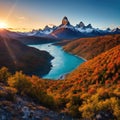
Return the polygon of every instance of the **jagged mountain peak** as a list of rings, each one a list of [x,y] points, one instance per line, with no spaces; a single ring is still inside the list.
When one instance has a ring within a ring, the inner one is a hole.
[[[65,15],[62,20],[62,25],[70,25],[70,23],[67,17]]]
[[[109,29],[109,28],[105,30],[104,30],[97,28],[92,27],[92,25],[91,24],[85,25],[84,22],[80,21],[78,25],[77,23],[76,26],[75,26],[71,24],[70,23],[67,17],[65,15],[62,20],[62,23],[58,26],[53,26],[51,27],[48,25],[45,26],[44,29],[40,30],[36,30],[28,33],[27,35],[30,36],[43,36],[41,37],[45,36],[50,37],[48,36],[52,37],[65,39],[71,39],[75,38],[88,37],[97,36],[109,34],[113,34],[120,33],[120,29],[119,28],[113,29]]]
[[[120,29],[118,27],[112,30],[112,31],[116,33],[120,33]]]
[[[93,25],[89,24],[85,27],[88,28],[92,28],[92,26]]]
[[[47,25],[46,25],[43,30],[47,30],[51,28]]]
[[[108,28],[105,30],[109,31],[112,29]]]
[[[80,27],[84,27],[85,25],[82,21],[79,23]]]
[[[81,20],[80,23],[76,25],[78,28],[82,28],[86,26],[85,25]]]
[[[106,27],[106,32],[111,32],[112,30],[108,27],[107,29]]]

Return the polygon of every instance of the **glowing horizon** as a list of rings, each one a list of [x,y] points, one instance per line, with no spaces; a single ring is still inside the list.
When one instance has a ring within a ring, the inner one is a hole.
[[[0,29],[3,28],[7,28],[8,27],[6,23],[5,22],[1,22],[0,20]]]
[[[60,1],[56,0],[52,0],[52,2],[49,0],[31,0],[27,1],[23,0],[1,0],[0,3],[0,21],[2,21],[6,23],[8,28],[15,30],[27,30],[38,29],[42,29],[47,25],[60,25],[61,21],[64,16],[67,16],[71,24],[74,25],[78,24],[82,20],[86,25],[90,23],[96,28],[101,28],[101,29],[109,27],[112,28],[119,27],[120,25],[120,14],[119,16],[120,8],[120,1],[118,0],[103,0],[99,1],[95,0],[62,0]]]

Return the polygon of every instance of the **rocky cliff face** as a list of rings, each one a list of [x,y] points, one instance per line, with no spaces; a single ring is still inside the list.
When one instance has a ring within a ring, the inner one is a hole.
[[[80,23],[76,25],[76,27],[81,28],[85,27],[85,24],[81,21]]]
[[[67,17],[65,16],[62,20],[62,25],[70,25],[70,23]]]

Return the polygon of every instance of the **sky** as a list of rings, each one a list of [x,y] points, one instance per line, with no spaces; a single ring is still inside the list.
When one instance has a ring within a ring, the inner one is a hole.
[[[120,0],[0,0],[0,22],[5,22],[9,28],[17,29],[21,30],[26,29],[35,29],[44,28],[45,24],[50,26],[55,25],[60,25],[63,17],[67,16],[69,20],[72,25],[75,25],[82,21],[87,25],[87,24],[91,23],[93,27],[98,28],[104,29],[108,27],[112,28],[120,26]]]

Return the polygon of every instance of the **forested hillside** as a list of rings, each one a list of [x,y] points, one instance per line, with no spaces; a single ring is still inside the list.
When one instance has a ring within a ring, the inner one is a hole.
[[[117,35],[108,35],[96,37],[86,38],[77,39],[73,41],[71,41],[67,43],[66,44],[63,48],[64,50],[73,54],[79,55],[80,56],[88,60],[93,58],[98,55],[116,46],[119,44],[120,44],[120,34],[115,34]]]
[[[6,68],[2,68],[0,71],[0,83],[2,84],[1,88],[3,89],[3,84],[11,90],[9,93],[12,96],[9,98],[6,93],[1,91],[1,101],[5,99],[9,101],[13,102],[13,98],[16,98],[16,95],[24,97],[37,103],[44,106],[56,111],[61,111],[66,114],[68,114],[74,117],[81,118],[92,119],[96,119],[96,120],[99,115],[102,119],[109,120],[113,120],[117,119],[119,120],[120,116],[120,45],[117,46],[109,50],[86,62],[81,65],[74,71],[68,75],[67,76],[65,80],[59,80],[55,81],[51,80],[43,80],[36,76],[27,76],[20,72],[16,72],[13,76],[12,74],[8,72]],[[3,105],[3,102],[1,102],[1,105]]]

